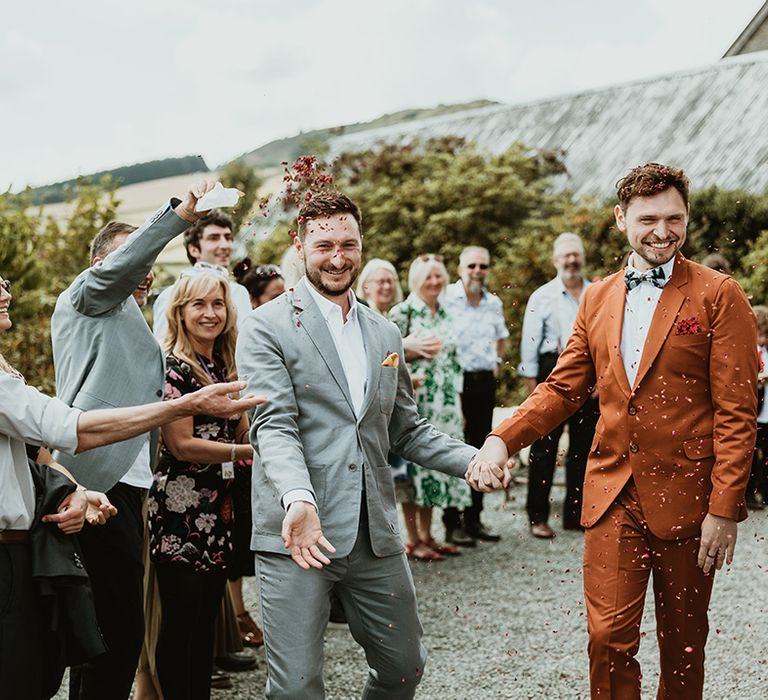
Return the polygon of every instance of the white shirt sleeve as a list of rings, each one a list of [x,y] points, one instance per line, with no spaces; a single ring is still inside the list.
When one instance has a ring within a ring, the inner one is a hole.
[[[0,433],[17,440],[36,445],[54,448],[71,455],[75,452],[78,443],[77,424],[81,411],[68,406],[60,400],[43,395],[34,388],[27,385],[21,380],[0,371]]]

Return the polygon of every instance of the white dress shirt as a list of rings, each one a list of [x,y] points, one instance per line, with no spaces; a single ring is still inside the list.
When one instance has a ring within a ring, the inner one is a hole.
[[[655,286],[649,281],[645,280],[626,293],[624,316],[622,328],[621,343],[621,353],[626,374],[630,387],[634,388],[635,383],[643,350],[651,323],[663,289]],[[667,283],[671,277],[674,266],[674,258],[662,265]],[[630,258],[628,268],[642,272],[631,266],[635,253]]]
[[[77,422],[81,411],[68,406],[60,400],[48,397],[25,384],[23,380],[0,370],[0,531],[8,529],[29,530],[32,523],[35,504],[34,488],[25,447],[25,443],[58,449],[72,455],[77,447]]]
[[[350,309],[345,323],[343,319],[341,306],[331,301],[319,293],[307,279],[307,286],[327,325],[343,369],[349,390],[355,414],[359,416],[364,401],[367,378],[367,354],[358,318],[358,302],[350,290]],[[293,502],[301,500],[311,503],[317,508],[316,502],[310,491],[303,489],[295,489],[286,493],[283,498],[283,505],[286,510]]]
[[[536,290],[529,297],[524,316],[521,339],[521,360],[518,370],[521,376],[529,378],[537,378],[539,369],[539,355],[546,353],[560,353],[565,347],[571,334],[581,300],[590,283],[586,278],[582,278],[582,288],[577,300],[568,290],[561,278],[558,276]]]

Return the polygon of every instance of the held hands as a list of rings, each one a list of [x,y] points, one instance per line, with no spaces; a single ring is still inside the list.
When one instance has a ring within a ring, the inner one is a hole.
[[[507,462],[509,457],[506,445],[499,437],[491,435],[486,440],[483,446],[470,463],[465,475],[465,480],[475,491],[486,492],[507,487],[511,480],[511,472]]]
[[[714,566],[717,570],[722,569],[723,563],[732,564],[737,536],[737,521],[713,515],[708,513],[703,520],[701,528],[701,541],[698,556],[698,566],[703,569],[704,573],[708,573]]]
[[[267,401],[266,397],[250,395],[237,399],[233,399],[229,396],[236,394],[247,386],[245,382],[238,381],[234,382],[208,385],[194,392],[176,400],[180,401],[189,400],[189,415],[196,415],[200,414],[227,418],[231,418]]]
[[[117,513],[117,509],[111,504],[105,494],[95,491],[87,491],[79,488],[63,499],[58,508],[56,513],[43,516],[42,521],[55,523],[64,534],[73,534],[79,532],[86,521],[92,525],[103,524],[111,517]]]
[[[216,182],[210,181],[202,181],[191,186],[184,199],[175,209],[176,214],[181,218],[191,223],[193,223],[207,214],[207,211],[201,212],[196,212],[195,208],[199,199],[214,188]]]
[[[289,507],[283,522],[281,535],[286,548],[290,550],[291,556],[295,563],[303,569],[308,571],[310,567],[321,569],[325,565],[330,564],[330,559],[320,550],[319,545],[329,552],[333,554],[336,550],[323,535],[318,514],[314,506],[304,501],[294,501]]]

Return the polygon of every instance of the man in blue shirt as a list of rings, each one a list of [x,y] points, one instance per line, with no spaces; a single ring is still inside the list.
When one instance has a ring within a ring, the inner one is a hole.
[[[460,279],[446,290],[446,307],[453,320],[459,360],[463,370],[462,410],[465,418],[465,441],[472,446],[481,447],[491,429],[496,390],[496,375],[505,350],[506,339],[509,335],[504,318],[501,300],[485,288],[490,269],[490,257],[487,249],[470,245],[461,252],[459,268]],[[472,547],[477,539],[495,543],[501,536],[489,532],[482,523],[483,493],[472,490],[472,505],[461,513],[455,508],[445,508],[443,517],[447,542]]]
[[[532,293],[526,308],[522,330],[520,375],[524,377],[529,394],[547,377],[555,365],[570,336],[579,305],[585,290],[590,283],[582,274],[584,251],[581,239],[574,233],[562,233],[554,242],[553,263],[557,271],[556,277]],[[596,398],[592,397],[568,420],[569,446],[566,464],[566,495],[563,514],[563,527],[567,530],[579,530],[583,485],[586,463],[599,412]],[[554,537],[554,532],[548,523],[550,507],[549,499],[556,461],[559,441],[563,431],[564,423],[551,433],[533,444],[530,451],[527,508],[531,532],[536,537],[547,539]]]

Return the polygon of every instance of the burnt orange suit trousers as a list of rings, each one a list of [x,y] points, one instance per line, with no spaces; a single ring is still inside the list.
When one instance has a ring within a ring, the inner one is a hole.
[[[693,700],[702,698],[704,673],[704,649],[708,632],[707,611],[714,578],[713,572],[706,574],[696,565],[700,538],[694,537],[677,540],[663,540],[653,535],[647,526],[634,482],[632,478],[601,519],[585,532],[584,567],[584,583],[588,622],[591,697],[615,700],[640,700],[641,670],[635,658],[640,644],[640,627],[648,581],[652,573],[661,670],[657,700]]]

